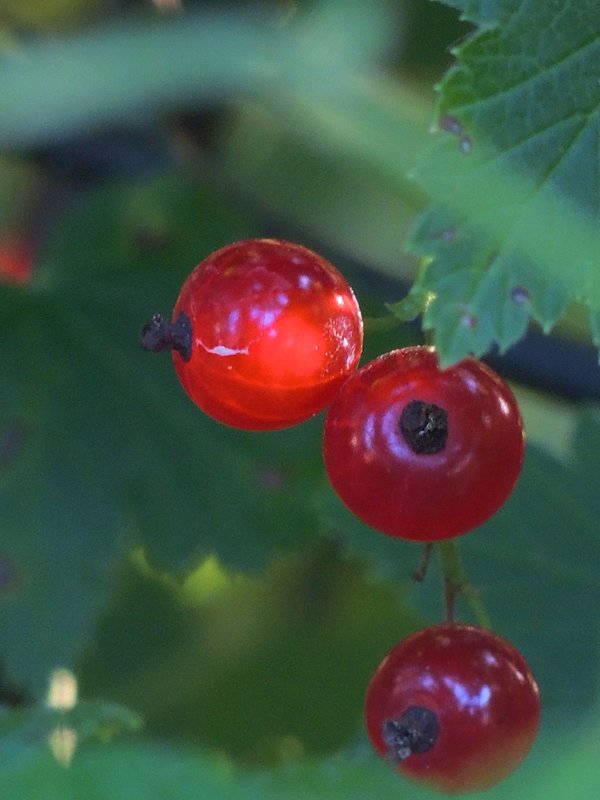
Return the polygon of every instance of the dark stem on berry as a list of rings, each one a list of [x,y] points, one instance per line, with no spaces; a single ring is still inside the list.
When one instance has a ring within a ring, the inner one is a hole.
[[[144,349],[154,352],[160,352],[167,349],[176,350],[186,362],[191,358],[193,333],[191,322],[188,316],[182,312],[174,322],[167,321],[159,314],[155,314],[147,324],[141,329],[140,340],[141,345]]]
[[[417,706],[411,706],[397,719],[386,719],[382,726],[382,738],[387,748],[388,754],[395,762],[402,762],[411,755],[428,752],[434,745],[439,733],[439,725],[437,717],[434,712],[425,707]]]
[[[412,400],[404,407],[400,419],[400,429],[405,440],[416,455],[429,455],[437,453],[444,449],[448,434],[448,412],[440,406],[420,400]]]

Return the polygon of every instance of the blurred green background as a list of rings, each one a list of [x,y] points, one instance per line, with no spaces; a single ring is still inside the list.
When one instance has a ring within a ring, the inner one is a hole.
[[[371,754],[362,727],[362,700],[369,677],[388,649],[407,633],[442,618],[442,590],[437,564],[420,586],[411,581],[421,550],[365,529],[342,507],[325,482],[320,455],[321,417],[288,431],[256,435],[229,430],[203,417],[182,392],[167,358],[154,358],[138,349],[138,330],[153,312],[169,313],[186,274],[213,249],[245,236],[278,235],[316,248],[335,263],[353,284],[366,317],[380,317],[406,293],[418,269],[404,242],[427,197],[408,174],[428,139],[434,112],[434,85],[452,63],[449,49],[472,30],[452,8],[425,0],[208,2],[185,0],[0,0],[0,701],[0,797],[43,798],[288,798],[429,797],[431,793],[406,783]],[[540,738],[525,766],[486,796],[538,799],[591,797],[600,778],[598,725],[599,463],[598,367],[586,343],[581,311],[575,308],[554,340],[533,330],[521,348],[491,362],[513,378],[530,436],[525,470],[514,495],[495,518],[460,543],[464,566],[497,631],[521,648],[539,679],[545,711]],[[368,327],[364,359],[422,338],[418,324]],[[76,675],[81,703],[45,703],[51,672],[62,666]],[[467,603],[460,616],[473,619]]]

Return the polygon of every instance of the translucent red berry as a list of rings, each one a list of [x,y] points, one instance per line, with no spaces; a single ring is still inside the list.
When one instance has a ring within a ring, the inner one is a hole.
[[[341,500],[365,523],[392,536],[421,541],[441,540],[468,532],[492,516],[507,499],[521,471],[524,453],[524,436],[520,413],[512,391],[492,370],[478,360],[468,359],[441,371],[435,351],[428,347],[410,347],[385,354],[360,369],[344,383],[328,413],[324,433],[324,459],[329,480]]]
[[[341,385],[356,368],[362,349],[362,319],[356,299],[348,283],[328,261],[303,246],[279,240],[256,239],[238,242],[216,251],[195,268],[183,285],[175,306],[172,323],[156,316],[142,333],[142,344],[152,350],[171,348],[178,377],[191,399],[209,415],[228,425],[249,430],[266,430],[286,427],[305,420],[328,406]]]
[[[376,751],[391,762],[406,776],[445,792],[454,793],[478,791],[490,787],[510,774],[527,755],[536,736],[540,714],[539,694],[535,680],[523,656],[509,643],[490,631],[467,625],[446,624],[419,631],[395,646],[376,670],[367,690],[365,712],[368,734]]]

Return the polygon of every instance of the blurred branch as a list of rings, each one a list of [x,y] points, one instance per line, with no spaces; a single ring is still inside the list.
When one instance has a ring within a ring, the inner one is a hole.
[[[10,53],[0,66],[0,94],[4,100],[0,128],[0,147],[30,146],[119,121],[140,119],[186,106],[217,101],[237,95],[269,97],[288,93],[326,98],[336,97],[340,90],[347,103],[359,102],[364,89],[354,85],[359,74],[373,73],[373,66],[389,43],[382,3],[376,3],[367,16],[350,2],[347,13],[338,17],[337,27],[318,5],[317,13],[292,16],[293,22],[282,24],[276,15],[223,12],[180,15],[151,22],[133,20],[68,39],[41,41]],[[379,14],[379,24],[364,24]]]

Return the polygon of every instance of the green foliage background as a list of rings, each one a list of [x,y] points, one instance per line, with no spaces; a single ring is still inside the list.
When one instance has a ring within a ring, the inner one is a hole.
[[[420,549],[369,531],[349,515],[326,485],[320,457],[321,417],[283,433],[252,435],[226,429],[203,417],[182,393],[168,361],[139,351],[138,328],[155,310],[169,311],[185,274],[211,250],[237,238],[266,234],[273,224],[330,254],[349,277],[367,314],[383,316],[386,301],[401,318],[416,303],[446,362],[518,340],[532,317],[547,330],[576,302],[567,319],[570,331],[586,337],[583,311],[598,328],[597,79],[600,13],[594,0],[575,3],[523,0],[452,1],[468,23],[447,7],[426,2],[330,0],[299,4],[205,6],[189,2],[184,13],[160,15],[150,3],[130,3],[126,14],[114,3],[30,0],[0,4],[3,49],[0,64],[0,231],[11,230],[31,213],[32,197],[48,201],[52,173],[24,154],[119,124],[129,126],[167,142],[171,157],[149,175],[102,179],[62,197],[43,237],[32,280],[25,286],[0,284],[0,654],[4,690],[17,686],[29,702],[0,716],[0,797],[56,798],[287,798],[430,797],[431,792],[407,785],[369,752],[361,722],[363,691],[374,668],[395,641],[443,614],[437,569],[419,587],[410,580]],[[522,649],[539,679],[545,708],[540,738],[525,766],[487,797],[588,799],[598,785],[599,569],[598,498],[600,414],[594,405],[579,406],[517,389],[530,435],[525,471],[515,493],[496,517],[460,543],[464,564],[497,629]],[[49,676],[56,667],[70,667],[78,678],[82,703],[61,715],[43,704]],[[402,325],[368,333],[366,358],[415,340],[415,328]],[[78,748],[68,769],[57,762],[46,741],[57,726],[77,731]],[[214,113],[209,144],[200,148],[185,115],[206,108]],[[408,302],[391,295],[387,278],[415,279]],[[431,86],[451,63],[445,47],[460,40],[435,104]],[[526,302],[514,303],[514,287],[526,288]]]

